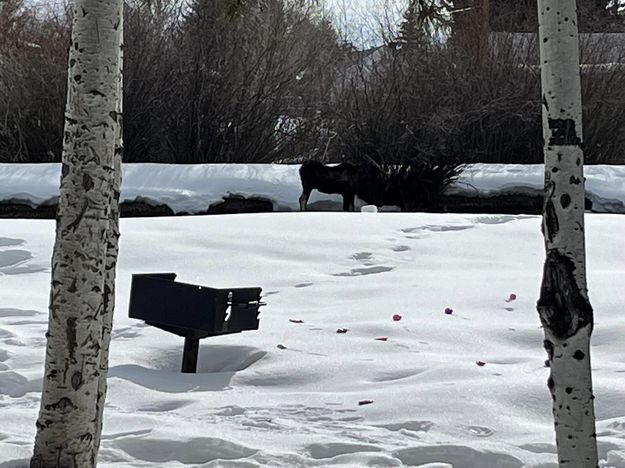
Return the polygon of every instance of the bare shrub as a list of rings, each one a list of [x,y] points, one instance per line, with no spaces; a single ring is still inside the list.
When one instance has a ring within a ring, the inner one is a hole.
[[[493,57],[479,64],[464,55],[457,49],[434,46],[407,46],[382,47],[378,52],[381,56],[373,66],[367,66],[364,59],[354,76],[343,82],[341,112],[336,116],[341,140],[337,152],[348,159],[363,157],[390,163],[418,160],[473,162],[527,162],[527,156],[540,150],[540,107],[531,110],[531,103],[537,103],[539,98],[538,80],[532,71]]]
[[[0,12],[0,161],[41,161],[60,160],[66,81],[67,47],[69,40],[69,28],[66,18],[51,11],[41,10],[37,14],[20,0],[8,0]]]
[[[327,145],[329,131],[321,128],[331,97],[326,91],[332,81],[339,44],[333,27],[317,15],[308,2],[297,0],[261,0],[237,19],[226,15],[226,2],[218,0],[198,0],[188,8],[186,2],[160,2],[132,1],[126,5],[125,40],[124,136],[126,161],[182,162],[267,162],[290,159],[295,155],[320,153]],[[59,161],[61,148],[69,29],[67,16],[29,9],[19,0],[9,0],[0,15],[0,161]]]
[[[598,34],[581,38],[581,60],[583,64],[581,68],[585,161],[594,164],[625,164],[625,96],[620,90],[625,89],[625,34]]]
[[[174,90],[181,84],[177,82],[177,51],[174,39],[178,25],[174,20],[180,12],[181,3],[176,2],[151,4],[151,2],[132,2],[126,4],[124,32],[124,160],[129,162],[171,160],[166,155],[172,150],[165,131],[171,113],[183,103],[173,100]]]
[[[232,19],[226,14],[225,3],[212,0],[198,0],[177,24],[159,25],[156,30],[164,29],[168,31],[154,37],[154,26],[145,23],[145,14],[139,14],[133,22],[135,32],[139,32],[138,43],[147,47],[128,52],[129,96],[127,100],[127,147],[134,158],[182,162],[268,162],[283,159],[318,146],[320,110],[326,97],[322,89],[338,42],[329,24],[314,21],[304,2],[283,2],[279,0],[263,0],[247,14]],[[151,75],[150,83],[145,83],[147,69]]]
[[[392,162],[424,160],[456,163],[539,163],[543,161],[542,148],[540,73],[536,58],[534,34],[491,34],[489,46],[485,51],[465,42],[451,42],[446,45],[415,43],[394,43],[360,55],[339,84],[340,101],[335,122],[339,134],[333,155],[336,160],[365,158],[381,162]],[[625,135],[625,98],[619,90],[624,86],[625,68],[621,65],[625,60],[614,56],[616,47],[605,48],[606,41],[594,40],[582,45],[582,56],[585,62],[596,63],[582,67],[585,133],[588,163],[622,164],[625,160],[625,144],[621,135]]]

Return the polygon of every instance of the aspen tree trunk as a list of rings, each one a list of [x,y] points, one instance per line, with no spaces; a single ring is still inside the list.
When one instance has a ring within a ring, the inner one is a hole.
[[[119,227],[119,202],[122,180],[123,127],[123,44],[119,48],[119,63],[117,111],[118,132],[113,162],[115,170],[109,208],[109,227],[106,240],[107,246],[103,306],[102,328],[101,333],[102,347],[100,357],[100,374],[98,388],[97,405],[98,425],[96,429],[95,446],[99,447],[102,430],[104,405],[106,400],[109,353],[115,303],[115,283],[118,252],[118,241],[120,236]],[[120,25],[122,41],[123,42],[123,20]]]
[[[115,189],[118,167],[115,153],[118,146],[120,86],[119,82],[122,10],[123,0],[73,0],[72,41],[70,47],[61,184],[55,243],[52,261],[52,276],[49,323],[47,335],[46,364],[34,451],[30,467],[95,467],[97,458],[100,421],[98,398],[102,391],[102,349],[108,349],[109,334],[103,332],[109,302],[113,300],[110,285],[111,264],[109,246],[117,234],[108,234],[115,224],[110,222],[111,204],[115,205]]]
[[[552,397],[559,466],[585,468],[598,466],[590,355],[590,338],[593,327],[593,311],[589,301],[586,282],[584,218],[583,140],[576,0],[538,0],[539,31],[541,66],[543,117],[543,133],[545,141],[545,201],[543,217],[543,231],[546,253],[541,291],[537,307],[545,335],[545,347],[548,353],[551,371],[548,384]]]

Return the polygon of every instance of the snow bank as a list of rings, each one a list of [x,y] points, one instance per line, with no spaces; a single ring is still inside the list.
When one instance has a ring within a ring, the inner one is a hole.
[[[451,187],[448,193],[456,193],[471,196],[493,196],[501,194],[518,194],[535,195],[542,194],[544,181],[544,170],[542,164],[524,165],[480,164],[469,165],[457,182]],[[600,213],[625,213],[625,166],[591,165],[584,167],[586,195],[593,202],[593,211]]]
[[[216,164],[195,165],[125,164],[122,201],[142,201],[156,205],[166,204],[176,213],[204,213],[210,205],[220,202],[227,196],[234,195],[263,198],[271,201],[276,211],[299,210],[298,198],[301,193],[298,165]],[[448,192],[470,196],[494,196],[500,194],[521,194],[538,195],[542,193],[543,179],[543,165],[509,165],[475,164],[467,167],[464,173]],[[0,201],[20,202],[35,207],[44,204],[56,203],[60,176],[60,164],[0,164]],[[586,188],[595,212],[625,213],[625,166],[586,166]],[[339,204],[340,196],[321,194],[314,191],[310,203]]]

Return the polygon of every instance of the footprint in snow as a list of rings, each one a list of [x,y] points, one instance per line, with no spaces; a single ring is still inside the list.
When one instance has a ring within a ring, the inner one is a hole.
[[[474,228],[476,226],[473,224],[466,224],[464,225],[426,225],[409,228],[400,229],[401,232],[405,234],[413,234],[423,232],[446,232],[461,231]]]
[[[474,218],[472,221],[479,224],[503,224],[511,222],[516,220],[531,219],[537,216],[517,215],[495,215],[493,216],[482,216]]]
[[[6,250],[0,251],[0,269],[16,265],[31,259],[32,258],[32,254],[29,250],[15,249],[13,250]]]
[[[20,320],[16,321],[6,321],[7,325],[16,326],[40,325],[46,325],[48,324],[48,320]]]
[[[26,242],[24,239],[0,237],[0,248],[3,247],[7,247],[20,246],[25,244]]]
[[[501,215],[499,216],[480,216],[475,218],[474,217],[472,221],[478,224],[486,224],[491,225],[504,224],[513,221],[517,219],[517,217],[509,215]]]
[[[138,408],[137,410],[143,412],[157,413],[174,411],[182,408],[191,404],[191,401],[181,400],[171,400],[167,401],[163,401],[151,403]]]
[[[135,338],[141,336],[142,332],[140,330],[134,329],[134,325],[133,327],[126,327],[119,329],[113,329],[112,335],[112,339],[128,339]]]
[[[241,416],[246,414],[246,409],[242,407],[235,405],[231,405],[233,406],[229,406],[218,408],[218,411],[214,413],[217,416],[231,417],[236,416]]]
[[[30,392],[41,391],[41,379],[30,380],[21,374],[9,371],[10,372],[3,372],[0,376],[0,395],[6,395],[13,398],[18,398],[23,396]]]
[[[427,420],[423,420],[419,421],[408,421],[404,422],[381,425],[375,426],[397,432],[400,431],[425,432],[429,431],[435,426],[434,422]]]
[[[472,435],[478,437],[489,437],[493,435],[494,433],[495,432],[491,429],[486,427],[478,426],[471,426],[467,427],[467,432]]]
[[[13,308],[0,308],[0,318],[11,317],[30,317],[42,314],[44,313],[34,310],[29,310]]]
[[[332,274],[332,276],[341,277],[347,277],[364,276],[389,272],[395,269],[394,267],[380,266],[373,266],[369,267],[357,268],[352,269],[348,272],[344,272]]]
[[[530,443],[519,446],[519,448],[535,453],[541,454],[542,453],[549,453],[556,454],[558,450],[554,444],[544,443]]]
[[[373,265],[373,254],[370,252],[360,252],[353,254],[350,258],[359,262],[363,264],[364,265],[369,266]]]
[[[25,274],[45,271],[49,268],[44,265],[38,265],[28,264],[33,257],[32,252],[24,248],[9,248],[12,247],[23,247],[27,242],[23,239],[0,237],[0,274],[10,275]]]

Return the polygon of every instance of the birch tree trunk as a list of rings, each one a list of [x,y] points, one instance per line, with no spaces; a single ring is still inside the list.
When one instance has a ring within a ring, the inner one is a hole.
[[[123,43],[119,48],[119,62],[117,110],[117,137],[113,164],[115,169],[109,207],[109,227],[106,240],[107,248],[103,304],[103,312],[101,333],[102,347],[100,357],[100,372],[98,388],[97,405],[98,426],[96,428],[95,444],[98,448],[101,438],[104,406],[106,397],[109,354],[115,302],[115,283],[118,252],[118,241],[120,236],[119,227],[119,220],[120,214],[119,207],[122,179],[123,127],[122,119],[123,101]],[[123,41],[123,20],[120,24],[122,43]]]
[[[543,116],[543,132],[545,143],[545,201],[543,217],[543,231],[546,253],[541,291],[537,307],[545,335],[545,346],[549,357],[551,372],[548,384],[552,397],[559,465],[563,467],[594,467],[598,466],[590,355],[590,338],[593,327],[593,311],[588,298],[585,259],[583,154],[582,119],[577,18],[575,0],[538,0]]]
[[[92,467],[96,465],[101,420],[100,408],[103,403],[102,380],[106,378],[106,366],[102,365],[103,348],[107,350],[110,333],[104,331],[109,326],[113,294],[110,288],[114,265],[110,257],[116,253],[116,223],[109,222],[109,216],[115,213],[119,166],[116,155],[120,125],[119,117],[121,92],[120,79],[122,0],[73,0],[72,42],[70,46],[61,184],[55,243],[52,261],[52,277],[46,363],[34,451],[30,467]]]

